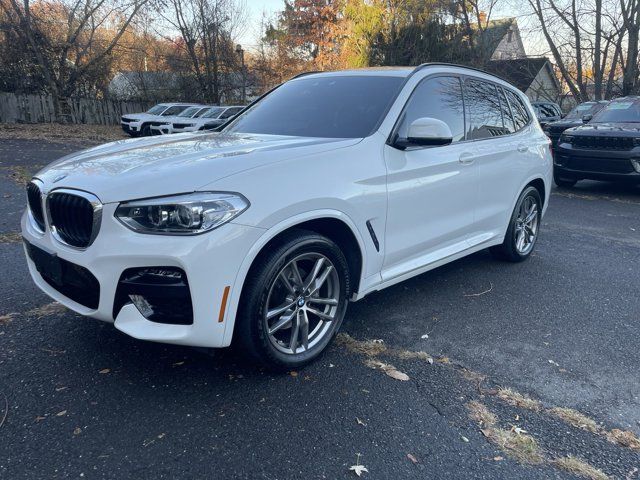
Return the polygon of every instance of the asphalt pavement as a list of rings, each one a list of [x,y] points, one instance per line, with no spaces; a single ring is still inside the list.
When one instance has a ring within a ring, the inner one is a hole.
[[[640,479],[640,281],[640,187],[581,181],[574,189],[554,189],[534,255],[524,264],[510,264],[496,261],[483,251],[350,304],[339,341],[317,362],[303,370],[276,375],[257,368],[232,351],[210,352],[133,340],[108,325],[60,308],[37,289],[28,276],[19,233],[19,219],[25,205],[23,182],[42,165],[79,148],[78,144],[53,143],[42,140],[0,140],[0,194],[4,215],[0,222],[0,423],[0,479],[96,478],[327,479],[357,478],[354,466],[365,466],[364,479],[577,478],[576,473],[596,478]]]

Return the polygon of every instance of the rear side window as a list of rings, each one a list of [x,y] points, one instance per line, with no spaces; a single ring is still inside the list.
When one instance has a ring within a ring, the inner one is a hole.
[[[500,106],[502,114],[504,127],[506,133],[510,134],[516,131],[515,125],[507,99],[504,91],[502,87],[497,87],[499,92]]]
[[[528,111],[519,96],[507,89],[506,93],[512,112],[515,125],[516,131],[518,131],[525,127],[530,121],[530,117]]]
[[[237,108],[229,108],[218,118],[224,119],[228,118],[238,113],[243,108],[239,108],[235,107]]]
[[[467,140],[476,140],[490,138],[502,135],[508,133],[505,129],[503,124],[501,107],[496,87],[492,84],[477,80],[469,79],[465,81],[465,94],[464,98],[467,112]]]
[[[408,102],[401,122],[397,132],[399,138],[407,138],[408,129],[412,122],[420,118],[427,117],[438,119],[447,124],[451,130],[454,142],[464,140],[464,113],[461,83],[458,77],[432,77],[422,81],[416,88]]]

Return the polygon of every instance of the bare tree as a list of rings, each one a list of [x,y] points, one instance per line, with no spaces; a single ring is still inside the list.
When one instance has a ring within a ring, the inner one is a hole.
[[[240,71],[239,59],[235,49],[235,41],[242,32],[246,21],[246,8],[243,2],[236,0],[167,0],[167,12],[162,14],[170,30],[179,31],[181,39],[177,44],[184,51],[189,61],[188,69],[195,77],[205,100],[215,103],[219,103],[223,94],[228,93],[234,88],[234,74]]]
[[[638,74],[638,35],[640,27],[640,0],[528,0],[531,9],[538,21],[540,31],[547,42],[555,63],[567,87],[578,102],[594,99],[610,98],[614,93],[621,75],[623,80],[622,91],[624,95],[636,93],[639,87]]]
[[[0,0],[0,8],[4,14],[7,29],[33,59],[41,73],[48,91],[53,95],[55,117],[63,121],[68,113],[68,97],[75,93],[78,87],[83,81],[99,72],[104,72],[114,49],[129,26],[148,0],[60,0],[54,3],[40,2],[34,3],[30,0]],[[108,28],[109,34],[103,35]]]

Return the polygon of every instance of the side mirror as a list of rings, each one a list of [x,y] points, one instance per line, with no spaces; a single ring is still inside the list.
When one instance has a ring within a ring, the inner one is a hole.
[[[453,135],[448,125],[444,122],[434,118],[424,117],[414,120],[409,127],[407,134],[407,141],[410,145],[433,146],[438,146],[447,145],[453,142]]]
[[[592,120],[593,116],[592,114],[586,114],[582,116],[582,121],[583,123],[587,123]]]

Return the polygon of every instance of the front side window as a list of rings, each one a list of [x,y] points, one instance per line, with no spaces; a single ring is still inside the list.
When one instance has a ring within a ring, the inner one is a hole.
[[[191,107],[187,108],[178,115],[180,117],[186,118],[190,118],[194,117],[197,112],[202,108],[200,107]]]
[[[496,87],[492,84],[477,80],[469,79],[465,81],[465,91],[464,96],[467,113],[467,140],[476,140],[490,138],[502,135],[508,133],[504,128],[500,103]]]
[[[165,110],[162,114],[162,116],[171,116],[176,115],[181,112],[186,108],[188,107],[184,106],[173,106]]]
[[[221,113],[225,111],[225,107],[213,107],[206,111],[202,117],[205,118],[218,118],[218,117]]]
[[[414,91],[406,106],[397,134],[399,138],[406,139],[408,130],[411,123],[420,118],[427,117],[438,119],[447,124],[451,130],[454,142],[464,140],[464,113],[461,83],[458,77],[430,77],[420,83]]]
[[[238,113],[238,112],[243,109],[239,107],[231,107],[233,108],[229,108],[220,115],[221,120],[222,119],[226,119]]]
[[[160,115],[166,108],[167,110],[167,105],[163,104],[158,104],[153,107],[146,112],[153,115]]]
[[[382,75],[329,75],[331,76],[305,77],[292,80],[275,89],[234,120],[224,131],[231,132],[330,138],[362,138],[372,134],[386,112],[388,107],[395,99],[403,83],[404,77]]]
[[[517,132],[523,128],[529,123],[530,119],[529,113],[520,97],[516,94],[510,90],[506,89],[506,93],[512,112],[516,130]]]

